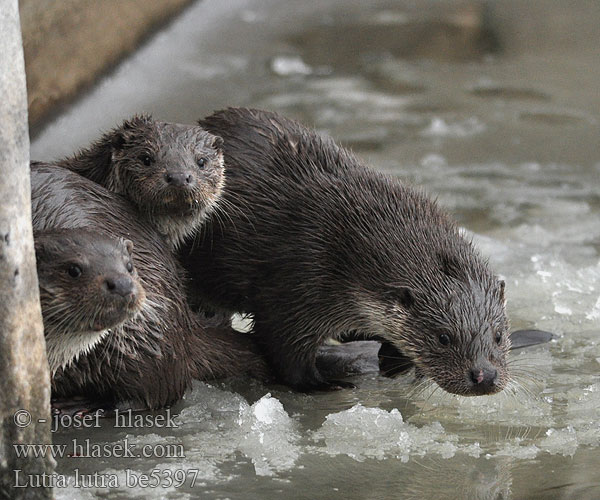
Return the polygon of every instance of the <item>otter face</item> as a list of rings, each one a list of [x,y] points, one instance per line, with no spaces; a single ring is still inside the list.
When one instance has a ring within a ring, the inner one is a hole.
[[[510,347],[509,327],[504,300],[504,283],[489,275],[476,282],[452,280],[438,281],[435,290],[404,286],[389,286],[386,294],[376,299],[362,295],[359,304],[364,331],[370,331],[389,342],[414,364],[418,373],[431,379],[447,392],[465,396],[489,395],[499,392],[505,388],[510,379],[506,358]]]
[[[223,189],[224,181],[224,170],[221,138],[210,134],[200,127],[154,121],[149,116],[141,116],[125,122],[122,126],[114,131],[111,139],[112,151],[111,171],[106,181],[106,187],[129,198],[137,207],[175,247],[198,228],[208,213],[214,209]]]
[[[35,245],[40,297],[49,362],[52,373],[67,365],[83,353],[87,352],[107,334],[108,330],[117,327],[140,311],[145,299],[145,293],[139,281],[132,259],[133,244],[126,240],[119,240],[81,229],[43,231],[35,235]]]
[[[402,286],[395,290],[395,299],[388,309],[390,316],[397,321],[387,321],[387,339],[412,360],[420,374],[427,376],[448,392],[465,396],[493,394],[502,390],[509,380],[506,356],[510,347],[509,328],[504,305],[504,283],[490,280],[488,284],[471,282],[467,283],[454,282],[444,288],[443,292],[429,293]]]

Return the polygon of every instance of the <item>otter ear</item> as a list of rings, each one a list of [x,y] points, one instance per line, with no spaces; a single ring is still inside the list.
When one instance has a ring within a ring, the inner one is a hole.
[[[122,150],[125,144],[125,139],[124,135],[120,132],[116,132],[113,136],[111,142],[111,143],[113,150]]]
[[[132,255],[134,247],[134,245],[132,241],[130,240],[125,240],[124,242],[127,250],[130,255]]]
[[[211,145],[214,149],[220,149],[223,147],[224,141],[220,136],[214,136]]]
[[[410,287],[400,286],[395,287],[391,289],[393,299],[398,302],[401,306],[405,308],[409,308],[413,306],[415,302],[415,296],[413,291]]]
[[[505,287],[505,281],[503,280],[499,280],[499,287],[500,299],[503,303],[505,299],[505,293],[504,295]]]
[[[129,131],[151,124],[153,120],[152,116],[149,114],[142,114],[140,115],[135,115],[129,119],[124,121],[122,125],[122,129]]]
[[[135,133],[141,129],[146,129],[153,122],[152,115],[145,114],[141,115],[136,115],[124,121],[121,126],[114,130],[112,141],[112,145],[115,150],[119,150],[123,148],[127,140],[131,140],[135,137]]]

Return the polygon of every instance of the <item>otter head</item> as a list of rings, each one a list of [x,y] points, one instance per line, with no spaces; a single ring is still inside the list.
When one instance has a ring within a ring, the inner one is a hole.
[[[466,265],[450,266],[443,264],[438,268],[432,263],[421,267],[427,276],[418,276],[409,283],[387,285],[385,296],[376,301],[368,301],[366,316],[378,317],[379,336],[392,344],[415,365],[417,374],[428,377],[448,392],[465,396],[493,394],[503,390],[509,381],[509,375],[506,357],[510,347],[509,326],[505,309],[504,282],[497,280],[482,262],[478,262],[471,274],[462,272],[469,269]]]
[[[110,142],[111,154],[105,179],[101,183],[110,190],[126,196],[157,228],[176,247],[199,227],[206,216],[214,207],[221,194],[224,182],[223,156],[221,151],[222,139],[207,132],[200,127],[155,121],[145,114],[128,120],[104,138]]]
[[[86,353],[105,336],[108,332],[134,316],[140,311],[145,299],[145,293],[140,283],[132,259],[133,244],[129,241],[105,236],[82,229],[48,230],[35,234],[35,247],[40,296],[49,363],[52,373]]]

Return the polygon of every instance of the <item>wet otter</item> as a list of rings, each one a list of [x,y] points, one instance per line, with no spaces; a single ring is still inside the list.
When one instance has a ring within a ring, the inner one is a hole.
[[[207,214],[214,210],[222,189],[224,180],[223,160],[221,150],[222,140],[197,126],[184,125],[153,120],[150,115],[140,115],[125,121],[118,127],[105,134],[92,145],[73,156],[60,160],[55,164],[73,171],[96,182],[113,192],[125,195],[137,208],[168,240],[172,246],[176,247],[199,227]]]
[[[49,230],[34,234],[37,270],[48,360],[52,374],[86,354],[109,333],[120,334],[122,322],[134,317],[141,309],[145,299],[145,293],[139,281],[132,257],[133,245],[131,241],[113,238],[93,232],[79,229],[75,230]]]
[[[193,278],[196,291],[205,302],[224,309],[254,314],[254,334],[285,383],[301,390],[339,388],[338,382],[326,380],[315,366],[315,352],[324,339],[353,331],[380,337],[394,345],[423,373],[448,392],[465,395],[491,394],[503,390],[509,379],[506,357],[510,344],[504,301],[504,283],[498,280],[470,242],[463,237],[454,222],[425,195],[393,178],[365,167],[353,154],[296,122],[269,112],[245,109],[227,109],[200,121],[200,126],[224,139],[224,154],[228,177],[223,197],[227,217],[209,217],[204,236],[182,250],[182,257]]]
[[[156,409],[172,404],[181,398],[193,378],[204,380],[245,374],[260,377],[267,373],[263,360],[255,351],[249,338],[232,330],[228,324],[209,323],[191,312],[185,300],[184,272],[155,228],[147,222],[138,218],[134,207],[120,196],[110,192],[93,182],[63,168],[34,163],[31,170],[33,223],[35,231],[54,229],[91,229],[113,237],[125,236],[134,242],[138,276],[146,295],[145,305],[136,317],[125,322],[121,335],[107,335],[94,349],[71,364],[58,370],[53,379],[53,398],[83,397],[108,407],[127,402],[133,407]]]

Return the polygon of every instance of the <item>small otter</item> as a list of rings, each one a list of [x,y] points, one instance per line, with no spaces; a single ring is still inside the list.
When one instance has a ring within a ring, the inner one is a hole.
[[[325,339],[353,331],[389,341],[425,374],[448,392],[465,395],[491,394],[502,390],[510,379],[506,359],[510,344],[504,298],[504,287],[448,215],[422,193],[401,183],[398,179],[366,168],[354,155],[298,123],[271,112],[233,108],[215,113],[199,122],[204,129],[223,138],[225,160],[228,176],[224,199],[225,217],[208,217],[204,237],[183,249],[182,257],[193,278],[193,286],[204,302],[220,308],[254,315],[254,334],[284,382],[301,390],[338,388],[340,383],[325,379],[315,365],[316,352]]]
[[[51,374],[77,360],[80,355],[85,355],[110,332],[119,335],[123,322],[134,317],[141,309],[145,299],[145,292],[139,281],[132,259],[133,245],[131,241],[113,238],[86,230],[72,229],[40,231],[34,235],[37,268],[47,353]]]
[[[107,335],[88,353],[67,366],[57,370],[52,381],[54,398],[64,399],[81,397],[107,408],[120,404],[128,404],[135,408],[157,409],[174,403],[181,398],[193,379],[209,380],[221,377],[245,375],[266,377],[268,372],[262,356],[257,353],[250,338],[234,331],[228,322],[209,321],[193,313],[185,300],[185,273],[162,237],[150,223],[137,217],[136,209],[122,197],[75,173],[53,165],[34,163],[31,170],[33,227],[36,232],[52,229],[84,229],[97,231],[110,237],[126,237],[135,243],[135,263],[140,282],[146,294],[145,305],[135,317],[124,322],[121,335]]]
[[[215,209],[224,183],[224,170],[221,150],[222,140],[199,127],[158,121],[154,120],[148,115],[140,115],[125,121],[118,127],[105,134],[97,141],[77,154],[58,161],[57,165],[66,168],[92,180],[113,192],[124,195],[135,205],[141,214],[151,222],[173,247],[177,247],[185,238],[199,228],[206,215]]]

